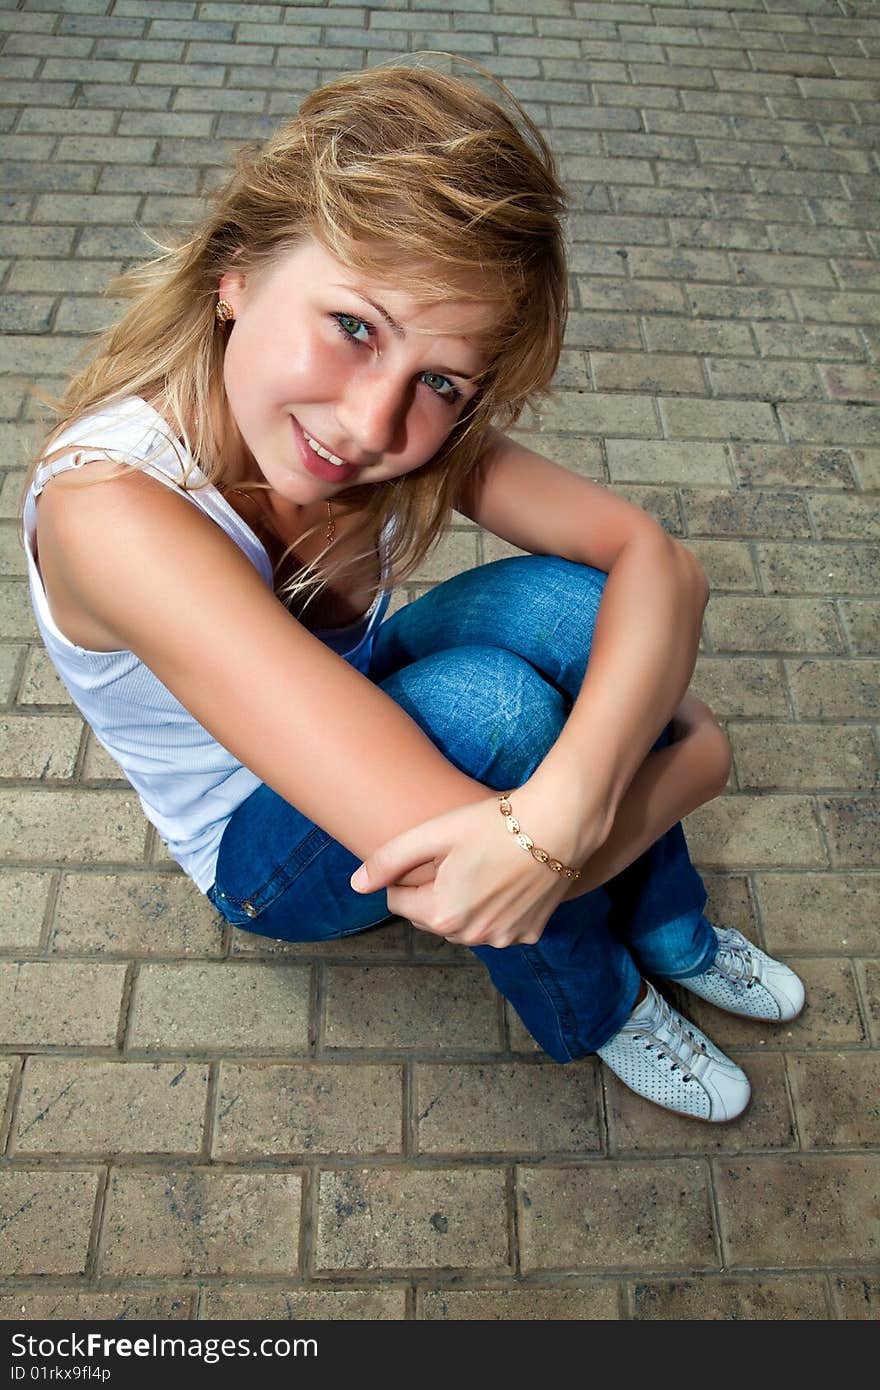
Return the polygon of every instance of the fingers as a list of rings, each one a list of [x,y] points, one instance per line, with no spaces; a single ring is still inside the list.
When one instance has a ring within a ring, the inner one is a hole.
[[[413,882],[427,881],[428,873],[423,866],[428,866],[433,878],[432,864],[435,858],[446,846],[436,830],[433,834],[426,823],[404,832],[373,851],[350,877],[350,886],[359,893],[371,893],[383,888],[399,884],[410,875]],[[422,873],[410,874],[414,869]]]

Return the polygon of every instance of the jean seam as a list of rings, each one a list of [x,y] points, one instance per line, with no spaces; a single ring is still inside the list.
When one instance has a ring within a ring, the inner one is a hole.
[[[585,1054],[583,1050],[576,1052],[571,1049],[566,1032],[572,1037],[576,1036],[575,1016],[551,969],[545,964],[535,946],[524,944],[522,949],[526,961],[534,977],[544,993],[553,1013],[561,1046],[570,1061]]]
[[[273,868],[262,884],[241,900],[222,892],[225,901],[243,912],[245,903],[257,909],[261,913],[273,904],[296,880],[311,864],[314,860],[332,841],[320,827],[314,826],[304,839],[298,843],[282,861]],[[262,902],[258,901],[279,879],[281,884],[271,898]],[[296,871],[291,873],[289,867],[300,856],[304,856]],[[313,839],[321,842],[310,853],[307,847]]]

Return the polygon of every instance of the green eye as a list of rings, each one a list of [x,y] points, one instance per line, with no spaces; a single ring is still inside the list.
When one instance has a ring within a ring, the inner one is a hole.
[[[422,378],[429,387],[442,399],[454,403],[459,399],[460,393],[450,380],[443,375],[432,373],[423,373]]]
[[[333,315],[343,335],[357,343],[363,343],[369,339],[370,330],[365,321],[357,317],[343,313],[338,313]],[[365,329],[366,337],[357,337],[359,329]]]

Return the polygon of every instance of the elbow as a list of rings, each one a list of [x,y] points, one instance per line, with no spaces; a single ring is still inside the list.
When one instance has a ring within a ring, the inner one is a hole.
[[[716,795],[722,795],[727,788],[733,766],[733,755],[730,743],[723,729],[719,725],[718,732],[719,739],[718,760],[718,768],[719,776],[718,789]]]
[[[701,606],[701,611],[705,611],[711,592],[708,577],[702,565],[693,553],[681,542],[672,540],[674,547],[686,574],[692,591],[697,597]]]

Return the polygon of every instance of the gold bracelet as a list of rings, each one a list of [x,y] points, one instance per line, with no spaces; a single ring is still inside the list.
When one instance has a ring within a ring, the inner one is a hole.
[[[576,879],[580,877],[580,870],[564,866],[560,861],[551,857],[546,850],[535,846],[531,838],[521,830],[520,824],[513,815],[508,792],[499,796],[500,810],[502,815],[505,819],[508,831],[513,834],[521,847],[531,853],[533,858],[566,877]]]

